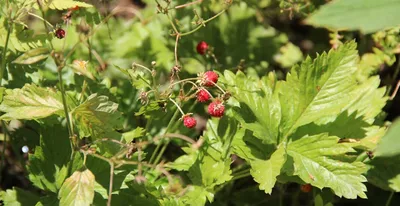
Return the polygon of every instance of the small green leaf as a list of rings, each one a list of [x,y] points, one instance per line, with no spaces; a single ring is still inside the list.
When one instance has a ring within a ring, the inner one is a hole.
[[[309,24],[317,26],[321,26],[336,30],[341,30],[345,29],[350,30],[354,30],[358,29],[365,33],[370,33],[389,28],[399,26],[400,24],[400,13],[398,12],[400,9],[400,1],[396,0],[335,0],[323,6],[305,21]]]
[[[77,107],[72,111],[72,115],[76,122],[76,124],[79,129],[80,136],[82,137],[91,136],[98,137],[101,135],[114,130],[114,128],[121,128],[122,125],[120,112],[117,111],[118,107],[118,104],[108,101],[108,97],[104,96],[97,96],[97,94],[91,94],[86,101]]]
[[[5,112],[5,114],[0,117],[0,119],[4,120],[23,119],[28,120],[45,118],[51,115],[56,114],[60,116],[64,116],[63,106],[62,102],[61,93],[49,88],[42,88],[35,85],[26,84],[22,89],[5,90],[7,91],[0,106],[0,111]]]
[[[271,194],[273,188],[276,182],[276,177],[281,173],[281,169],[286,160],[286,152],[283,146],[282,146],[279,148],[272,154],[270,159],[266,161],[264,160],[255,160],[250,162],[251,164],[251,169],[250,173],[254,178],[254,180],[260,184],[259,189],[264,190],[267,194]]]
[[[320,135],[309,136],[305,136],[295,141],[288,144],[287,150],[287,154],[293,158],[294,164],[294,175],[298,175],[303,181],[321,189],[325,187],[331,188],[336,195],[340,197],[344,197],[350,199],[356,199],[357,197],[366,198],[366,186],[362,183],[366,181],[366,179],[362,174],[366,171],[366,167],[362,162],[358,162],[348,157],[342,156],[350,152],[355,152],[354,149],[347,145],[338,143],[339,137],[329,136],[325,134],[318,134]]]
[[[87,3],[78,1],[70,0],[45,0],[47,4],[48,3],[51,3],[47,6],[51,9],[63,10],[73,8],[77,6],[81,8],[85,8],[92,7],[92,5]]]
[[[400,143],[399,139],[400,131],[400,120],[396,120],[391,126],[386,134],[381,140],[378,145],[375,151],[374,155],[378,157],[378,156],[385,157],[395,156],[400,154]]]
[[[42,47],[40,48],[36,48],[28,51],[23,54],[13,61],[13,63],[20,64],[33,64],[40,61],[45,59],[50,55],[50,51],[48,48]]]
[[[368,179],[369,183],[371,183],[376,186],[385,190],[391,191],[400,192],[400,156],[382,157],[376,157],[368,164],[372,167],[368,171],[366,175]]]
[[[26,206],[35,205],[35,203],[39,201],[39,197],[36,195],[30,192],[17,188],[14,187],[12,190],[10,189],[3,191],[0,192],[0,200],[2,200],[4,205],[7,206]]]
[[[95,177],[90,170],[86,169],[82,171],[75,171],[70,177],[66,179],[61,188],[59,192],[58,196],[60,200],[60,205],[78,205],[82,206],[91,205],[93,201],[94,195],[94,189]]]
[[[128,132],[123,133],[122,135],[126,142],[128,143],[135,139],[135,138],[142,137],[144,135],[145,131],[145,129],[141,127],[139,127],[135,128],[135,129]]]

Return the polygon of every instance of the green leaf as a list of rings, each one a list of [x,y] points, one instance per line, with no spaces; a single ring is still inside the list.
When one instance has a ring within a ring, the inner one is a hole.
[[[70,161],[71,151],[67,130],[59,125],[54,125],[52,126],[43,126],[41,130],[40,146],[36,147],[34,155],[29,155],[29,159],[30,163],[27,167],[30,181],[37,187],[43,190],[50,191],[56,193],[68,175],[68,168],[71,163],[73,167],[80,166],[79,161]]]
[[[36,48],[28,51],[23,54],[13,61],[13,63],[20,64],[33,64],[40,61],[45,59],[50,55],[50,51],[48,48],[42,47],[40,48]]]
[[[239,72],[236,75],[225,69],[224,75],[220,81],[226,85],[228,91],[232,92],[234,98],[239,102],[240,106],[235,108],[233,117],[241,123],[243,128],[251,130],[255,136],[262,140],[265,143],[277,143],[279,125],[281,116],[281,109],[278,97],[278,93],[274,91],[276,80],[274,75],[272,72],[261,80],[250,77],[246,77],[245,73]]]
[[[11,206],[29,206],[33,205],[37,202],[39,201],[39,197],[36,195],[30,192],[25,191],[21,189],[17,188],[14,187],[12,190],[10,189],[3,191],[0,192],[0,198],[3,202],[4,205]]]
[[[4,120],[23,119],[28,120],[45,118],[54,114],[61,116],[64,116],[63,104],[62,103],[61,93],[57,92],[50,88],[42,88],[32,84],[27,84],[21,89],[6,90],[6,93],[0,106],[0,111],[5,112],[5,114],[0,117],[0,119]]]
[[[276,178],[281,172],[282,167],[286,160],[286,152],[283,146],[282,146],[279,148],[272,154],[270,159],[266,161],[264,160],[255,160],[250,162],[251,166],[251,172],[250,170],[251,175],[255,178],[253,179],[260,184],[259,189],[264,190],[267,194],[271,194],[273,188],[275,184],[277,179]]]
[[[70,0],[45,0],[45,3],[49,5],[47,6],[51,9],[63,10],[71,8],[73,8],[76,6],[83,8],[86,8],[91,7],[93,6],[87,3],[78,1]],[[51,4],[48,4],[49,3]]]
[[[128,143],[135,139],[135,138],[142,137],[145,133],[146,132],[144,128],[140,127],[139,127],[135,128],[135,129],[128,132],[123,133],[122,135],[126,142]]]
[[[182,155],[175,160],[175,161],[167,163],[165,166],[165,167],[173,169],[179,171],[188,171],[193,164],[195,163],[198,156],[198,152],[192,148],[190,148],[186,147],[181,149],[187,153],[186,155]]]
[[[377,157],[372,160],[369,164],[370,168],[366,175],[368,182],[382,189],[391,191],[400,192],[400,156],[382,157]]]
[[[283,137],[287,137],[291,134],[299,127],[314,122],[320,124],[329,122],[337,118],[337,116],[346,110],[350,113],[357,112],[358,115],[365,115],[364,119],[372,123],[375,116],[380,112],[386,101],[386,98],[382,98],[382,90],[375,89],[379,83],[378,77],[371,78],[363,84],[359,84],[356,79],[357,64],[358,56],[355,42],[350,42],[341,46],[336,50],[332,50],[319,56],[314,61],[309,57],[299,66],[295,66],[287,77],[287,81],[280,84],[280,100],[282,109],[282,119],[280,127]]]
[[[60,205],[81,205],[83,206],[92,204],[94,196],[94,189],[95,177],[89,169],[85,169],[82,171],[75,171],[70,177],[66,179],[59,192],[58,196],[60,200]]]
[[[395,156],[400,154],[399,136],[400,132],[400,120],[396,120],[391,126],[386,134],[381,140],[378,145],[375,151],[374,155],[378,157],[378,156],[385,157]]]
[[[287,150],[287,154],[293,158],[294,164],[294,175],[298,175],[303,181],[321,189],[325,187],[331,188],[336,195],[340,197],[344,197],[350,199],[354,199],[358,196],[362,198],[366,198],[366,187],[362,182],[366,182],[366,178],[361,174],[366,171],[366,167],[362,162],[358,162],[348,158],[346,159],[343,155],[356,151],[348,145],[338,143],[339,137],[329,136],[325,134],[318,134],[320,135],[309,136],[305,136],[300,139],[288,144]]]
[[[356,30],[358,29],[365,33],[370,33],[389,28],[399,26],[400,24],[400,15],[398,11],[400,10],[400,2],[397,0],[350,0],[335,0],[323,6],[310,17],[306,20],[308,24],[326,27],[336,30],[341,30],[345,29],[350,30]]]
[[[213,199],[214,195],[214,194],[208,191],[203,187],[195,186],[190,186],[184,196],[182,197],[181,198],[185,205],[202,206],[206,205],[207,198],[208,200]]]
[[[114,128],[121,128],[122,126],[121,114],[117,110],[119,105],[108,100],[109,98],[105,96],[97,96],[97,94],[91,94],[86,101],[77,107],[72,111],[72,115],[79,130],[80,137],[84,137],[92,135],[96,138],[106,133],[114,130]]]

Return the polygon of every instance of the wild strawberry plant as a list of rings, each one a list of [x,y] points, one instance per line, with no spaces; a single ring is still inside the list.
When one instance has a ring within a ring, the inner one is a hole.
[[[390,205],[395,192],[400,192],[399,168],[398,121],[385,134],[390,123],[383,110],[394,101],[399,84],[395,85],[400,64],[395,67],[394,75],[381,81],[379,68],[394,66],[398,58],[399,41],[396,37],[399,22],[395,20],[372,26],[365,24],[369,16],[359,22],[337,21],[337,16],[329,14],[350,5],[343,0],[326,4],[309,1],[196,1],[146,0],[140,6],[109,5],[104,2],[82,2],[71,0],[8,0],[1,2],[0,33],[1,60],[0,77],[0,106],[2,129],[1,193],[1,203],[5,205],[195,205],[217,204],[226,205],[288,204],[302,203],[320,205],[339,203],[344,199],[374,199],[374,191],[389,191],[386,205]],[[314,39],[323,50],[316,54],[308,41],[296,44],[290,41],[291,32],[280,31],[272,27],[272,14],[289,18],[305,18],[309,24],[330,28],[326,40]],[[374,35],[363,37],[374,43],[375,48],[366,43],[354,40],[354,33],[340,28],[358,29]],[[25,184],[7,183],[12,177],[13,165],[19,169]],[[364,4],[356,8],[359,14]]]

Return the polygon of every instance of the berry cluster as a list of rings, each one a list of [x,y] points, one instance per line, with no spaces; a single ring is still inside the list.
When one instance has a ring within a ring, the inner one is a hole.
[[[201,74],[198,82],[201,87],[198,90],[196,94],[196,98],[198,102],[203,103],[209,101],[212,97],[210,93],[207,89],[216,86],[216,85],[218,81],[218,75],[216,72],[212,71],[208,71],[202,74]],[[212,117],[216,117],[220,118],[224,115],[225,109],[224,102],[219,98],[215,98],[208,106],[208,112]],[[192,128],[196,126],[197,121],[192,117],[190,115],[186,114],[187,115],[184,115],[182,119],[183,119],[184,126],[188,128]]]

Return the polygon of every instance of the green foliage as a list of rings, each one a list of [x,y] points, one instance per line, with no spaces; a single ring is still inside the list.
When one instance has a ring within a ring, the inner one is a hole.
[[[396,0],[382,0],[378,1],[372,0],[355,0],[351,1],[343,0],[338,0],[322,6],[317,12],[307,19],[308,23],[313,25],[322,26],[337,30],[345,29],[349,29],[353,30],[358,29],[365,33],[372,33],[381,30],[400,25],[399,15],[397,11],[400,7],[400,2]]]
[[[399,145],[395,143],[398,142],[398,135],[400,132],[400,121],[395,121],[391,126],[387,133],[386,134],[382,139],[375,150],[375,156],[383,157],[387,157],[396,156],[400,154],[400,150]]]

